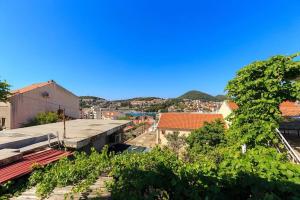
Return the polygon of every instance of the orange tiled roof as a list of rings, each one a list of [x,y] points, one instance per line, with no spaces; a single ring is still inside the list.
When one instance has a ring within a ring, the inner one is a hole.
[[[300,105],[298,103],[290,101],[286,101],[280,104],[280,110],[282,114],[282,116],[287,117],[300,116]],[[238,108],[238,105],[236,103],[229,101],[231,102],[227,102],[227,103],[231,110],[234,110]]]
[[[116,116],[122,114],[120,112],[114,111],[102,111],[102,115],[107,116]]]
[[[289,101],[284,101],[286,102],[281,103],[280,108],[281,113],[282,111],[282,116],[290,116],[288,117],[296,116],[300,116],[300,105],[298,103]]]
[[[45,82],[33,84],[29,86],[16,90],[11,91],[11,92],[13,95],[17,94],[21,94],[35,89],[38,88],[45,86],[54,82],[55,81],[48,81],[46,82]]]
[[[227,101],[227,104],[231,110],[235,110],[238,109],[238,105],[235,103],[231,101]]]
[[[163,113],[160,118],[158,126],[158,128],[163,129],[175,129],[188,130],[192,130],[200,128],[204,125],[204,122],[211,122],[216,120],[217,119],[223,119],[222,115],[220,114],[208,114],[188,113]]]

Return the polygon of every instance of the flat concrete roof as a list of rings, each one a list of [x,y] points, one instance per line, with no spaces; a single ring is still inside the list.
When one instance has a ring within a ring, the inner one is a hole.
[[[105,134],[109,135],[125,127],[131,121],[123,120],[107,120],[85,119],[79,119],[75,120],[66,121],[66,139],[64,139],[65,145],[68,147],[76,148],[80,148],[88,144],[92,138],[105,133]],[[58,133],[60,140],[63,140],[63,122],[49,124],[16,129],[0,131],[0,146],[8,143],[27,140],[31,140],[33,139],[38,142],[41,138],[45,138],[50,132],[55,135]],[[33,143],[35,141],[30,141]]]

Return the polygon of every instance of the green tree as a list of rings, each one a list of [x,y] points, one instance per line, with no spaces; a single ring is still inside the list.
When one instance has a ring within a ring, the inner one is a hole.
[[[188,146],[189,150],[194,150],[204,152],[204,153],[210,151],[214,148],[221,144],[225,144],[225,126],[224,122],[220,120],[216,120],[216,121],[209,123],[206,122],[203,127],[192,132],[186,139]]]
[[[180,135],[181,134],[177,131],[173,132],[175,133],[170,133],[166,135],[166,140],[167,138],[168,143],[167,143],[169,148],[174,152],[177,154],[178,154],[180,149],[185,145],[185,137]]]
[[[10,94],[10,85],[5,81],[1,81],[0,79],[0,102],[5,102],[7,101]]]
[[[300,62],[294,60],[300,54],[296,54],[291,56],[274,56],[267,60],[254,62],[238,71],[235,78],[229,82],[226,88],[227,89],[229,98],[235,102],[240,107],[233,113],[234,117],[231,118],[232,124],[230,128],[229,135],[234,143],[238,145],[245,144],[249,147],[253,147],[257,145],[262,145],[267,146],[271,143],[277,143],[277,139],[275,133],[275,129],[279,127],[279,123],[281,120],[281,113],[278,106],[284,101],[289,100],[295,100],[300,98],[300,83],[294,80],[300,76]]]

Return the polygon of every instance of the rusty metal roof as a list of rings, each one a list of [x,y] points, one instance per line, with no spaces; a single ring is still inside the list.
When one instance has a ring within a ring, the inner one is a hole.
[[[2,184],[10,180],[12,180],[22,176],[30,173],[33,171],[32,166],[35,164],[41,165],[43,166],[58,160],[64,156],[68,156],[72,154],[71,152],[64,151],[52,149],[49,149],[45,150],[29,154],[23,156],[23,159],[20,160],[16,162],[0,168],[0,184]]]

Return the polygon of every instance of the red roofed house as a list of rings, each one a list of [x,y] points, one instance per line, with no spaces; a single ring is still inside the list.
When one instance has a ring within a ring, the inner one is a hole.
[[[282,103],[281,103],[279,108],[284,118],[290,120],[285,120],[280,123],[280,130],[284,133],[292,134],[300,136],[300,105],[298,102],[286,101]],[[235,110],[238,109],[238,105],[233,102],[229,101],[224,101],[221,107],[220,108],[219,113],[223,115],[224,119],[225,118]],[[229,125],[228,121],[226,121],[227,125]]]
[[[292,118],[296,117],[300,117],[300,104],[296,102],[286,101],[280,104],[280,110],[282,114],[283,117],[292,117]],[[231,101],[224,101],[221,107],[220,108],[219,113],[223,115],[224,119],[225,118],[235,110],[238,109],[238,105],[235,103]]]
[[[223,118],[221,114],[210,114],[190,113],[161,113],[157,128],[157,135],[156,140],[157,144],[159,144],[166,145],[167,143],[166,135],[169,134],[173,134],[174,132],[178,132],[182,135],[187,135],[191,133],[193,131],[197,129],[202,127],[204,124],[204,122],[211,122],[216,120],[219,119],[223,120]]]
[[[282,111],[282,116],[285,117],[299,117],[300,115],[300,104],[296,102],[286,101],[282,103],[281,102],[280,109],[281,113]]]
[[[102,111],[101,115],[102,117],[102,119],[107,120],[116,120],[121,117],[125,117],[125,114],[121,113],[123,112],[116,111],[112,111],[108,110],[110,111]]]
[[[13,129],[21,127],[35,117],[38,113],[51,111],[55,112],[59,109],[65,109],[65,113],[68,117],[75,118],[80,118],[79,105],[79,98],[71,92],[59,85],[55,82],[51,80],[46,82],[34,84],[28,86],[21,89],[12,91],[12,95],[8,103],[0,102],[0,127],[8,129]]]

